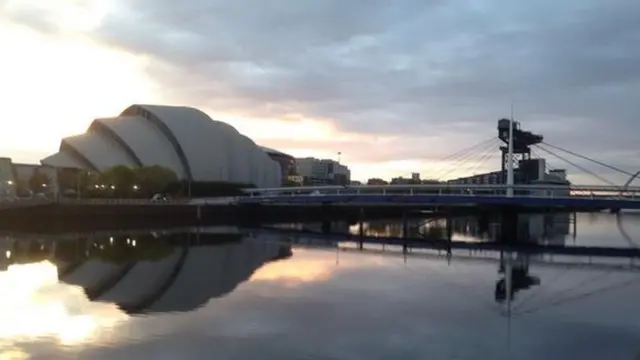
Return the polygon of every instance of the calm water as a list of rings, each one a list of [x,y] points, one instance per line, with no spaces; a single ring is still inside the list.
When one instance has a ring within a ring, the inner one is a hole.
[[[450,259],[434,253],[416,251],[405,255],[399,250],[370,247],[363,251],[297,236],[243,231],[232,228],[208,228],[195,233],[110,234],[4,237],[0,241],[0,359],[52,359],[61,358],[118,359],[574,359],[633,359],[640,354],[640,260],[585,258],[564,259],[513,254],[515,292],[513,302],[503,301],[498,290],[501,278],[499,254],[456,254]],[[575,240],[571,230],[562,236],[548,229],[540,241],[581,245],[635,246],[629,240],[640,243],[640,216],[624,215],[622,236],[614,215],[579,215]],[[482,240],[470,224],[457,226],[454,237],[471,241]],[[370,233],[389,233],[398,226],[373,222]]]

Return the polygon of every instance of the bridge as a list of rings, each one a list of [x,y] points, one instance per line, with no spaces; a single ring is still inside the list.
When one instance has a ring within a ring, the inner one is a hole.
[[[543,136],[520,129],[520,124],[512,119],[500,119],[498,123],[498,138],[493,137],[445,158],[449,162],[457,158],[458,165],[436,177],[437,182],[429,184],[301,187],[294,188],[246,189],[247,197],[238,198],[235,203],[239,205],[304,205],[308,206],[331,205],[370,207],[388,205],[402,206],[455,207],[551,208],[587,211],[633,209],[640,209],[639,187],[632,187],[631,183],[640,175],[640,170],[633,173],[545,142]],[[453,180],[441,181],[447,175],[469,163],[469,156],[482,150],[480,162],[473,164],[472,172],[491,155],[497,142],[501,153],[501,171]],[[551,169],[544,158],[531,158],[538,149],[594,177],[606,185],[592,186],[572,185],[566,178],[565,170]],[[629,178],[624,185],[618,185],[552,151],[560,151],[625,175]]]
[[[246,189],[247,196],[236,198],[235,203],[239,205],[257,204],[264,205],[334,205],[367,207],[380,205],[465,207],[482,206],[496,207],[507,206],[518,206],[532,208],[553,208],[578,209],[586,211],[609,209],[640,209],[640,187],[593,186],[523,185],[491,185],[481,184],[477,185],[457,184],[431,184],[427,185],[374,185],[297,187],[260,189]]]

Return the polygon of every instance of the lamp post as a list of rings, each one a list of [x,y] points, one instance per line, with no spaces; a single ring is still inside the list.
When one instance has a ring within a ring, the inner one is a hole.
[[[507,197],[513,197],[514,176],[513,159],[513,129],[514,125],[513,116],[513,103],[511,106],[511,117],[509,121],[509,125],[508,148],[508,153],[507,176],[507,194],[506,192]]]
[[[6,183],[7,186],[6,189],[1,189],[4,191],[2,191],[6,198],[7,197],[11,197],[12,194],[13,196],[13,188],[14,182],[11,180],[6,181]]]

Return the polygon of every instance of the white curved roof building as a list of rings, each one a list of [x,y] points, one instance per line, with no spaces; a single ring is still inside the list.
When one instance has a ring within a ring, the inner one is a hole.
[[[59,152],[42,160],[41,164],[59,168],[79,168],[99,172],[116,165],[139,166],[160,165],[171,169],[182,179],[197,181],[223,181],[254,184],[259,187],[276,187],[281,185],[281,172],[280,165],[269,157],[261,147],[226,123],[213,120],[200,110],[188,107],[145,105],[133,105],[124,110],[119,117],[97,119],[93,121],[86,133],[65,138],[61,141]]]

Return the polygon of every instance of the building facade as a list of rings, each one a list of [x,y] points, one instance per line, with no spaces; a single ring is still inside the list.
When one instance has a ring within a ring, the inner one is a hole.
[[[122,165],[133,167],[159,165],[170,169],[181,179],[191,181],[214,182],[224,182],[252,184],[258,187],[279,187],[282,183],[282,170],[280,165],[252,140],[240,133],[229,124],[211,119],[208,115],[197,109],[190,107],[134,104],[125,109],[121,114],[115,117],[95,119],[84,134],[62,138],[58,152],[42,160],[42,164],[57,168],[75,168],[99,173],[113,166]]]
[[[566,186],[566,188],[554,188],[553,193],[556,196],[568,195],[570,183],[567,179],[566,170],[552,170],[546,171],[546,160],[542,158],[530,159],[520,161],[518,165],[514,170],[514,184],[549,186]],[[504,184],[504,179],[506,179],[505,173],[501,171],[492,172],[474,175],[455,179],[447,181],[447,183],[452,184],[487,185],[495,185]],[[550,195],[549,190],[533,190],[530,192],[541,195],[545,194]]]
[[[0,198],[25,197],[31,196],[34,193],[48,193],[55,192],[57,188],[57,170],[52,167],[35,164],[27,164],[15,163],[9,158],[0,158]]]
[[[303,184],[312,186],[319,185],[348,185],[351,181],[351,175],[348,167],[334,160],[328,159],[319,159],[311,157],[295,159],[299,175],[303,177]]]

